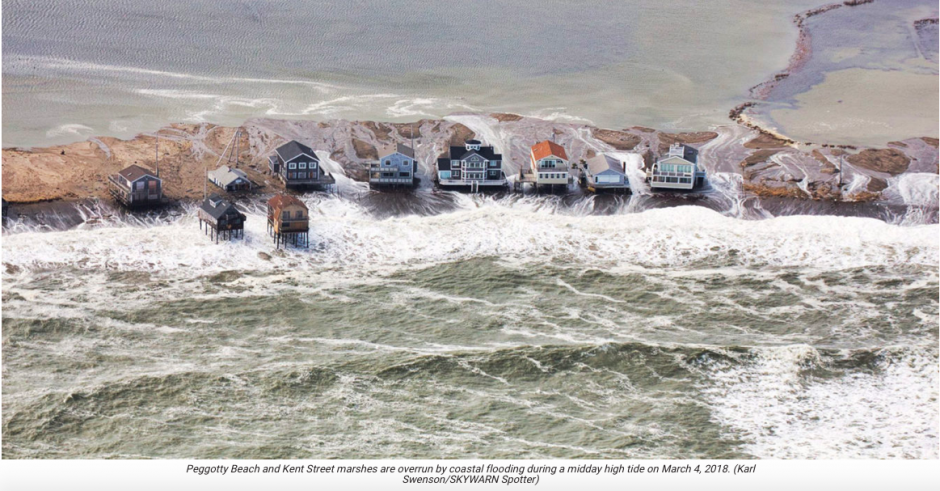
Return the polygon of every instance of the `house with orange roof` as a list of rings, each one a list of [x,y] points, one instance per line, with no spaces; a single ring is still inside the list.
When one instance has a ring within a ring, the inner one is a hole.
[[[569,160],[565,150],[563,147],[551,141],[546,140],[533,145],[530,150],[530,160],[531,172],[535,177],[536,186],[549,185],[553,186],[560,185],[567,187],[570,181],[569,176]]]

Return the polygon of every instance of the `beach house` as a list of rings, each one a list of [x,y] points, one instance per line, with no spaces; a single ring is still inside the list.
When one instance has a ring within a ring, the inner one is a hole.
[[[415,182],[415,173],[417,166],[414,149],[407,145],[397,143],[378,148],[379,161],[370,164],[369,181],[370,186],[413,186]]]
[[[307,206],[300,200],[293,196],[280,194],[271,198],[267,203],[267,222],[268,232],[275,240],[276,246],[291,244],[296,246],[309,247],[309,212]]]
[[[205,231],[217,244],[220,239],[226,240],[234,238],[243,237],[246,215],[238,211],[235,205],[223,199],[217,194],[212,194],[205,199],[196,213],[200,223],[200,229]]]
[[[281,180],[286,187],[322,187],[334,184],[335,180],[330,174],[323,170],[318,157],[311,148],[296,141],[292,141],[277,148],[269,158],[269,170]]]
[[[472,139],[466,141],[464,146],[450,146],[448,154],[440,157],[437,162],[437,179],[439,187],[447,187],[464,188],[469,187],[471,191],[476,191],[482,188],[494,188],[508,185],[502,166],[502,155],[495,152],[493,146],[485,146],[478,140]]]
[[[698,152],[695,148],[676,143],[670,145],[667,155],[654,163],[648,173],[648,179],[652,189],[663,189],[690,190],[703,183],[705,174],[697,169]]]
[[[159,205],[167,202],[163,194],[162,180],[157,173],[135,164],[127,167],[115,174],[108,177],[108,184],[110,193],[120,203],[127,207],[145,207]]]
[[[530,149],[530,172],[534,177],[534,181],[537,186],[549,185],[553,187],[557,185],[567,186],[569,182],[569,166],[568,157],[564,148],[557,144],[551,141],[546,140],[535,144]]]
[[[248,178],[246,173],[238,169],[231,168],[228,166],[222,166],[217,169],[208,173],[208,179],[220,188],[228,192],[244,191],[251,190],[252,184]]]
[[[588,190],[594,192],[609,190],[625,191],[629,189],[630,184],[625,172],[626,168],[626,164],[606,154],[597,154],[585,162],[584,177],[584,183]]]

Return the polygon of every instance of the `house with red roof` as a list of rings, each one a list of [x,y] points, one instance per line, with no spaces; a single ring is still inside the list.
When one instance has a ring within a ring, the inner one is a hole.
[[[535,182],[537,186],[546,185],[561,185],[566,186],[570,183],[569,176],[569,160],[565,150],[563,147],[551,141],[546,140],[533,145],[530,150],[530,160],[531,172],[535,177]]]

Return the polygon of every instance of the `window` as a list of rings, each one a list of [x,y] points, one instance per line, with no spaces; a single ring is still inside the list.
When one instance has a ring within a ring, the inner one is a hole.
[[[406,172],[402,171],[404,172],[400,172],[400,176],[405,178],[410,177],[410,172]]]
[[[290,212],[288,211],[283,211],[282,214],[282,221],[289,221],[290,219]]]
[[[297,168],[297,164],[293,162],[292,162],[288,164],[288,169],[290,169],[292,170]]]
[[[288,179],[296,179],[297,173],[295,172],[289,172],[288,175]]]
[[[316,169],[317,167],[317,162],[310,162],[308,166],[309,169]]]
[[[140,191],[145,189],[145,182],[143,181],[139,181],[135,184],[136,190]]]
[[[449,171],[440,171],[439,174],[439,178],[442,179],[450,179],[451,177],[451,172]]]
[[[297,210],[295,213],[295,219],[302,219],[303,217],[303,211],[301,210]]]
[[[411,164],[410,160],[406,159],[404,160],[403,160],[401,165],[404,166],[409,166]]]
[[[489,161],[489,166],[492,167],[498,167],[500,163],[500,161],[496,160],[493,160]]]
[[[149,181],[148,185],[149,189],[152,193],[155,192],[156,192],[157,188],[158,182],[154,180],[155,181]]]
[[[307,165],[307,163],[305,162],[302,162],[298,163],[298,168],[301,169],[306,169]]]
[[[460,167],[460,161],[458,160],[452,160],[451,163],[452,167]]]
[[[392,165],[390,160],[385,160],[384,163],[384,165],[388,166]]]

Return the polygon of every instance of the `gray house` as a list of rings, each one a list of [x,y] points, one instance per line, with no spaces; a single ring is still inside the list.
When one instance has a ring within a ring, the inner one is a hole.
[[[697,163],[698,151],[694,148],[676,143],[671,145],[666,156],[655,163],[647,174],[652,189],[667,189],[690,190],[703,184],[705,173],[698,170]]]
[[[625,173],[625,168],[626,164],[608,155],[603,154],[599,154],[586,161],[585,172],[585,183],[589,191],[596,192],[602,190],[628,190],[630,186],[629,181]]]
[[[248,190],[252,189],[252,184],[245,173],[238,169],[233,169],[227,166],[222,166],[217,169],[208,173],[208,179],[216,185],[228,192]]]
[[[160,205],[167,202],[163,195],[162,180],[157,173],[137,165],[131,165],[108,177],[109,191],[116,200],[128,207],[143,207]]]
[[[277,148],[274,154],[269,157],[269,168],[271,172],[280,178],[286,187],[296,187],[315,186],[319,187],[333,185],[336,179],[322,169],[319,158],[311,148],[296,141],[292,141]]]
[[[413,186],[415,182],[415,173],[417,165],[413,148],[399,143],[378,148],[379,161],[370,164],[369,182],[371,186]]]

